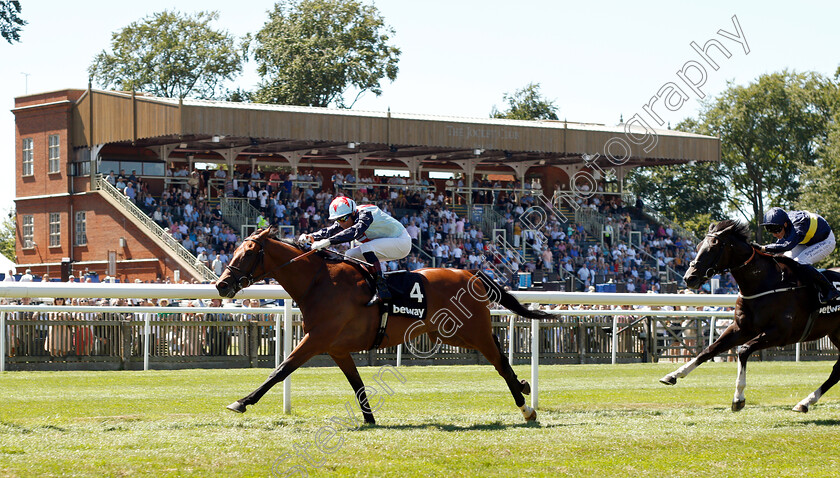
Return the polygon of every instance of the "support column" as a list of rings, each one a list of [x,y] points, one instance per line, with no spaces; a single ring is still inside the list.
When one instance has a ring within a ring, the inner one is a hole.
[[[305,150],[292,151],[284,152],[279,154],[284,158],[291,164],[292,171],[296,176],[298,173],[298,167],[304,155],[309,154],[310,150],[309,149]]]
[[[472,185],[474,174],[478,165],[482,159],[478,157],[468,158],[469,159],[451,161],[460,166],[464,172],[466,177],[467,193],[468,194],[467,203],[468,217],[466,218],[469,222],[473,222],[469,216],[469,211],[472,211],[473,204],[472,203]],[[453,194],[453,201],[454,199],[454,192]]]

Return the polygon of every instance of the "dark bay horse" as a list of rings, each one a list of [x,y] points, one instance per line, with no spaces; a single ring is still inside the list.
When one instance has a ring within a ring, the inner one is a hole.
[[[241,413],[250,405],[256,404],[271,387],[284,379],[314,356],[324,353],[329,354],[347,378],[355,393],[366,423],[376,423],[366,396],[364,385],[350,353],[369,349],[373,345],[380,322],[378,307],[365,307],[372,294],[358,264],[327,259],[323,253],[311,254],[290,263],[306,251],[295,243],[274,239],[275,229],[264,229],[245,239],[235,251],[229,264],[215,285],[221,296],[231,298],[240,290],[267,277],[272,277],[279,282],[299,306],[303,317],[304,337],[289,355],[255,391],[228,406],[230,410]],[[550,318],[551,314],[526,308],[483,273],[474,274],[466,270],[433,268],[416,271],[424,277],[429,319],[420,323],[416,319],[395,315],[390,317],[381,347],[393,347],[427,332],[431,341],[480,351],[505,380],[526,421],[536,420],[536,411],[525,404],[524,394],[530,394],[530,386],[525,380],[519,381],[504,355],[497,337],[492,332],[489,305],[494,301],[522,316],[534,319]]]
[[[738,373],[732,407],[733,411],[741,410],[745,404],[746,368],[747,360],[753,352],[775,346],[779,347],[818,339],[827,336],[836,347],[840,348],[840,307],[835,306],[822,309],[827,313],[812,314],[819,306],[815,288],[798,280],[794,270],[797,265],[789,263],[790,259],[771,256],[759,252],[748,243],[749,227],[743,223],[727,220],[711,226],[706,236],[697,247],[697,255],[684,276],[687,286],[697,288],[713,275],[728,270],[736,281],[740,289],[734,312],[734,323],[725,330],[717,340],[686,364],[660,379],[662,383],[672,385],[686,376],[699,365],[736,346],[742,346],[737,349]],[[828,378],[816,391],[794,406],[794,411],[805,412],[840,379],[840,358]]]

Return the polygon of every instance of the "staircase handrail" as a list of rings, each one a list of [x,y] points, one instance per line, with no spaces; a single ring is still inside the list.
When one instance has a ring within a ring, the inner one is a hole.
[[[223,219],[234,227],[236,231],[241,231],[242,225],[257,225],[257,217],[261,212],[252,206],[247,198],[234,198],[222,197],[220,200],[220,208]]]
[[[694,233],[677,224],[659,211],[645,204],[644,210],[639,210],[640,214],[649,216],[653,221],[671,228],[677,235],[691,240],[693,244],[699,244],[700,241]],[[622,199],[626,205],[630,205],[634,197],[631,193],[625,192]]]
[[[205,281],[211,282],[218,280],[218,276],[203,264],[189,251],[170,234],[159,225],[141,209],[133,203],[121,192],[107,181],[100,173],[96,178],[96,189],[105,193],[115,200],[122,208],[124,213],[130,215],[146,227],[148,233],[157,238],[177,256],[181,258],[185,263],[190,265],[195,273]]]

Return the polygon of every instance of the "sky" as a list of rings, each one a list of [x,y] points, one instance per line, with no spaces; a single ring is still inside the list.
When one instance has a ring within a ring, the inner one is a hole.
[[[392,42],[402,50],[397,80],[383,84],[382,96],[364,95],[353,108],[360,110],[487,118],[494,105],[504,110],[503,96],[532,82],[541,84],[541,93],[558,106],[560,119],[614,125],[638,114],[650,121],[642,108],[668,81],[680,85],[690,97],[674,113],[655,106],[663,122],[673,124],[698,114],[701,95],[709,100],[724,91],[728,82],[744,86],[763,74],[785,70],[813,71],[832,77],[840,64],[840,30],[836,26],[840,5],[836,2],[710,1],[699,3],[664,1],[630,2],[500,1],[380,0],[373,3],[396,33]],[[0,174],[0,212],[14,207],[14,116],[11,112],[16,96],[68,88],[86,89],[89,66],[97,52],[110,49],[111,33],[156,12],[171,9],[172,1],[146,0],[142,2],[22,0],[22,17],[28,21],[19,44],[0,43],[0,95],[0,152],[4,174]],[[263,27],[274,1],[183,0],[177,3],[180,12],[219,11],[219,18],[214,26],[240,38]],[[729,59],[713,47],[709,52],[719,69],[713,70],[691,46],[692,41],[702,47],[714,38],[730,53]],[[249,62],[244,73],[230,86],[253,90],[259,80],[254,62]],[[693,92],[677,74],[683,69],[687,80],[700,84],[701,74],[692,61],[704,67],[705,83]],[[744,43],[730,39],[738,33],[732,17],[737,18]]]

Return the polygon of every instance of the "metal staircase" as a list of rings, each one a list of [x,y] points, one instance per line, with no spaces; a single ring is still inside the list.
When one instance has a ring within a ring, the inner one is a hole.
[[[126,218],[141,230],[145,232],[151,240],[165,251],[170,251],[170,255],[180,267],[201,280],[211,282],[219,278],[208,268],[197,260],[196,257],[167,232],[156,223],[143,211],[126,197],[123,193],[113,186],[101,175],[97,175],[94,185],[96,190],[113,206],[124,213]]]

